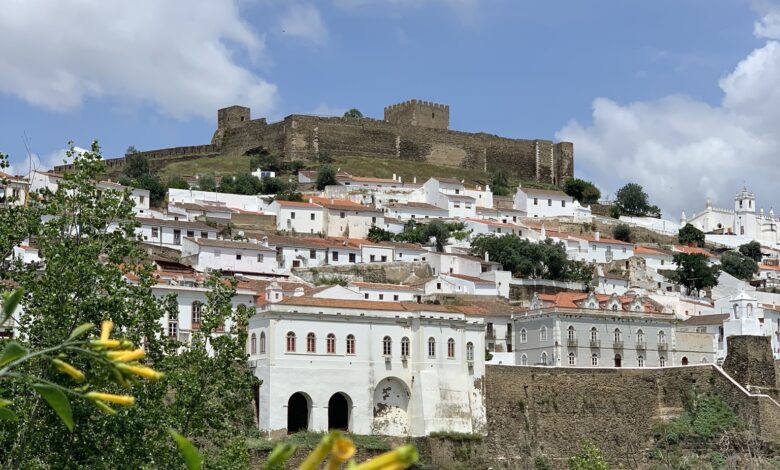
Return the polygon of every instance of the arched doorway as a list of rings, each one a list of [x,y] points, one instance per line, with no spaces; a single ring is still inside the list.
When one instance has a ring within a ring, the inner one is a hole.
[[[683,357],[681,363],[684,366],[688,365],[689,362],[687,357]]]
[[[387,377],[379,382],[376,387],[374,392],[373,413],[373,428],[375,434],[384,435],[407,435],[409,430],[407,410],[410,397],[409,389],[403,381],[394,377]]]
[[[339,392],[332,395],[328,403],[328,429],[336,429],[345,431],[349,430],[350,419],[351,415],[351,406],[349,398],[344,394]]]
[[[614,358],[614,365],[617,369],[618,368],[622,367],[622,358],[620,354],[616,354]]]
[[[307,396],[300,392],[296,392],[288,399],[287,422],[287,432],[290,434],[308,429],[310,409],[310,402]]]

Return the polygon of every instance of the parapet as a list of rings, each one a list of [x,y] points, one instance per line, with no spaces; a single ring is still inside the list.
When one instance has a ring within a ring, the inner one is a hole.
[[[393,124],[425,127],[439,129],[448,129],[449,125],[449,105],[441,104],[422,100],[412,99],[407,101],[391,105],[384,108],[384,120]]]
[[[432,108],[437,108],[442,110],[449,111],[449,105],[441,104],[422,100],[413,99],[390,105],[384,108],[385,112],[391,110],[414,105],[419,105]]]

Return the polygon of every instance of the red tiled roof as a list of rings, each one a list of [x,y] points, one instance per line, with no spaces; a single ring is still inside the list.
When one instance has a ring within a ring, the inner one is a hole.
[[[313,197],[311,201],[329,209],[344,210],[351,210],[362,211],[379,212],[379,210],[373,207],[363,205],[347,199],[334,199],[323,197]]]
[[[647,255],[668,256],[672,256],[667,253],[663,251],[652,248],[639,245],[634,245],[634,251],[635,255]]]
[[[300,207],[305,207],[315,209],[320,207],[319,205],[307,202],[292,201],[280,200],[275,200],[273,201],[281,206]]]
[[[447,210],[434,205],[418,202],[409,202],[405,203],[397,203],[389,204],[388,207],[411,208],[415,208],[433,210],[444,212],[447,212]]]
[[[713,257],[713,254],[707,250],[702,248],[680,245],[674,245],[674,249],[679,252],[689,254],[700,254],[704,255],[708,257]]]
[[[416,292],[420,290],[409,285],[397,284],[380,283],[360,282],[352,282],[350,285],[357,287],[360,289],[379,290],[385,290],[408,291],[414,291]]]
[[[441,276],[447,276],[472,282],[476,284],[488,284],[493,285],[495,282],[477,277],[460,274],[450,273],[446,273]]]

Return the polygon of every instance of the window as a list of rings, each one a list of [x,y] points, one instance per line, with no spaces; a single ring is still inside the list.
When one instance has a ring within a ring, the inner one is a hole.
[[[460,208],[460,203],[454,203],[453,206],[455,208]]]
[[[378,297],[380,301],[384,299],[384,294],[378,294]]]
[[[617,304],[613,304],[612,306],[612,310],[613,312],[617,312],[618,308]]]
[[[527,357],[524,353],[521,357],[521,365],[525,366],[526,364],[527,366]]]
[[[571,367],[572,366],[576,365],[576,357],[574,353],[569,353],[568,358],[568,363]]]
[[[547,365],[548,356],[546,352],[543,351],[540,356],[540,364],[543,365]]]
[[[350,334],[346,336],[346,354],[355,354],[355,339],[354,335]]]
[[[310,353],[315,353],[316,351],[316,335],[312,332],[311,332],[307,334],[307,352]]]
[[[369,293],[364,293],[364,299],[367,300],[369,299]]]
[[[380,259],[381,262],[385,262],[387,261],[387,257],[386,255],[382,255]]]
[[[591,365],[594,366],[598,366],[599,364],[599,359],[598,355],[594,353],[591,357]]]
[[[201,238],[208,239],[208,233],[206,232],[201,232],[200,235]]]
[[[158,238],[159,236],[159,228],[156,227],[152,227],[151,230],[151,237],[154,238]]]
[[[331,333],[329,333],[326,338],[326,350],[328,354],[335,354],[336,342],[336,338],[335,334]]]
[[[296,348],[296,337],[294,332],[288,332],[286,336],[286,351],[289,352],[295,352]]]
[[[466,346],[466,355],[467,361],[473,361],[474,359],[474,346],[472,342],[468,342]]]
[[[621,336],[622,338],[621,332],[619,328],[616,328],[613,333],[614,341],[616,343],[620,343],[621,341]]]
[[[564,200],[565,201],[561,201],[561,205],[562,207],[566,207],[566,201]]]
[[[376,217],[372,217],[372,224],[375,224],[376,222]]]
[[[316,214],[312,213],[310,215],[310,220],[314,221],[315,219],[315,215]]]
[[[662,345],[665,344],[666,344],[665,332],[663,331],[659,331],[658,334],[658,344]]]
[[[338,253],[339,252],[335,251],[333,252],[332,253],[332,261],[338,261],[339,258]]]
[[[171,338],[176,339],[178,336],[178,318],[175,314],[170,317],[168,324],[168,336]]]
[[[410,346],[410,342],[408,337],[403,337],[401,341],[401,356],[404,357],[408,357],[409,355]]]
[[[340,218],[343,218],[341,219],[345,218],[345,212],[340,212]]]
[[[522,343],[526,343],[527,341],[527,332],[525,328],[522,328],[520,332],[520,342]]]
[[[571,324],[568,328],[568,340],[570,341],[574,341],[576,338],[576,332],[574,326],[571,326]]]
[[[241,260],[242,258],[242,254],[238,253],[234,256],[236,256],[236,260]]]
[[[266,337],[264,332],[261,332],[259,340],[259,353],[261,354],[265,354],[266,350]]]
[[[533,205],[538,205],[538,198],[533,198]]]
[[[636,335],[636,339],[638,344],[644,343],[644,334],[642,330],[640,329],[638,329]]]
[[[440,282],[436,284],[436,288],[437,290],[441,290],[441,284]]]
[[[256,334],[252,333],[250,340],[250,354],[254,355],[257,353],[256,348],[257,344],[256,343]]]
[[[173,232],[173,239],[174,237],[173,243],[176,245],[180,245],[181,243],[181,231],[177,229],[176,228]]]
[[[370,258],[370,262],[375,262],[375,255],[371,254],[369,257]]]
[[[294,220],[295,218],[295,212],[293,211],[291,211],[290,216],[290,218]]]
[[[431,336],[428,340],[428,357],[431,358],[435,358],[435,349],[436,351],[435,344],[435,339]]]
[[[192,303],[191,312],[192,329],[199,329],[202,318],[202,303],[197,301]]]
[[[310,249],[309,252],[309,258],[312,259],[316,259],[316,250],[314,249]]]
[[[640,354],[637,358],[637,363],[638,367],[644,367],[645,363],[644,357],[641,355]]]
[[[552,200],[550,199],[548,199],[548,207],[551,207],[552,205]]]
[[[386,356],[390,356],[392,353],[392,342],[391,337],[387,336],[386,335],[383,339],[383,355]]]
[[[593,327],[592,329],[591,327],[590,333],[591,341],[593,342],[598,341],[598,332],[597,328]]]
[[[187,233],[187,237],[194,238],[194,231],[190,230],[188,230]]]
[[[455,341],[453,338],[449,338],[447,343],[448,347],[447,351],[448,351],[447,355],[449,359],[454,359],[455,357]]]
[[[660,356],[659,361],[660,368],[661,367],[665,367],[666,365],[666,360],[664,356]]]
[[[395,294],[393,296],[393,301],[399,301],[399,295]]]
[[[546,326],[542,326],[540,329],[540,341],[547,341],[547,330]]]
[[[350,253],[348,259],[350,263],[355,263],[356,261],[356,254],[354,253]]]

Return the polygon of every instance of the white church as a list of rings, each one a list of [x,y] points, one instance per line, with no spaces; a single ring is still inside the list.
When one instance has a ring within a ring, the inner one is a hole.
[[[754,194],[744,187],[734,197],[734,209],[713,208],[710,200],[708,199],[704,210],[687,219],[685,212],[682,213],[680,222],[682,226],[689,223],[707,234],[735,235],[746,240],[755,240],[763,244],[773,245],[780,243],[777,228],[779,221],[771,208],[766,215],[763,208],[758,209],[756,203]]]

